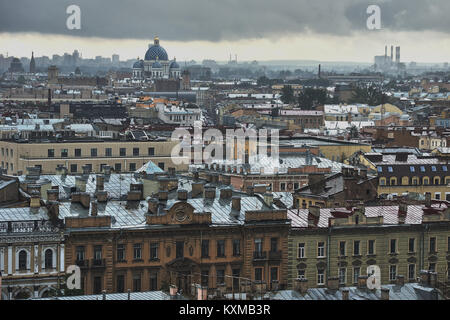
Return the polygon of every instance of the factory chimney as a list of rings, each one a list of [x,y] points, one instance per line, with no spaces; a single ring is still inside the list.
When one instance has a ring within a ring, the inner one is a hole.
[[[396,49],[396,63],[399,64],[400,62],[400,46],[397,46]]]
[[[391,62],[395,61],[393,59],[393,47],[391,44]]]

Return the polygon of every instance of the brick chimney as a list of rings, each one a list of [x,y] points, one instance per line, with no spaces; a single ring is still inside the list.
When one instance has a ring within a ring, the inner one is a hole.
[[[350,290],[347,288],[342,288],[341,291],[342,296],[342,300],[349,300],[350,298]]]
[[[108,192],[104,190],[102,191],[97,191],[95,194],[95,195],[97,199],[97,201],[102,203],[107,202],[108,194]]]
[[[47,210],[49,218],[54,221],[55,220],[59,218],[59,202],[57,201],[48,201],[47,206]]]
[[[431,194],[430,192],[426,192],[425,195],[425,206],[427,207],[431,207]]]
[[[357,280],[358,282],[358,288],[361,289],[365,289],[369,288],[367,286],[367,282],[368,276],[364,275],[360,275]]]
[[[337,277],[329,277],[327,280],[327,287],[329,290],[336,291],[339,289],[339,278]]]
[[[202,182],[193,182],[192,185],[192,194],[191,192],[192,198],[202,197],[204,192],[204,183]]]
[[[164,202],[168,200],[168,191],[166,190],[159,190],[158,195],[158,199],[159,201]]]
[[[231,177],[228,175],[221,175],[221,179],[223,184],[226,185],[230,185],[231,183]]]
[[[389,298],[390,289],[386,287],[382,287],[381,290],[381,300],[389,300],[390,296]]]
[[[232,189],[228,187],[221,189],[220,192],[220,199],[230,199],[232,196]]]
[[[241,207],[241,197],[239,196],[233,196],[232,199],[232,210],[239,211],[240,213]]]
[[[216,187],[209,184],[205,186],[205,198],[208,199],[214,199],[216,194]]]
[[[31,192],[30,201],[30,208],[40,208],[40,204],[41,196],[40,192],[36,190],[34,190]]]
[[[199,180],[199,173],[197,170],[193,172],[193,177],[195,181]]]
[[[158,211],[158,200],[154,198],[150,198],[148,201],[148,209],[147,213],[152,215],[156,215]]]
[[[78,177],[78,175],[75,179],[75,187],[76,187],[78,191],[82,192],[86,192],[87,177]]]
[[[96,191],[102,191],[104,190],[104,186],[105,176],[101,174],[97,174],[99,175],[96,175]]]
[[[308,281],[306,278],[298,278],[294,280],[294,290],[300,293],[301,294],[306,294],[309,288]]]
[[[59,190],[53,189],[48,189],[47,192],[47,200],[50,201],[58,201],[59,199]]]
[[[174,167],[169,167],[168,170],[169,177],[170,176],[174,177],[176,173],[176,169]]]
[[[247,194],[251,196],[255,195],[254,194],[254,187],[252,185],[248,185],[250,186],[247,186]]]
[[[264,196],[264,201],[267,206],[271,207],[273,203],[273,194],[271,193],[265,193]]]
[[[184,189],[178,189],[177,192],[177,197],[179,201],[186,201],[187,199],[188,194],[186,190]]]
[[[400,286],[403,286],[405,281],[405,276],[403,275],[397,275],[396,280],[396,284]]]
[[[91,216],[95,217],[96,216],[98,215],[98,204],[97,200],[93,200],[92,202],[91,200]]]

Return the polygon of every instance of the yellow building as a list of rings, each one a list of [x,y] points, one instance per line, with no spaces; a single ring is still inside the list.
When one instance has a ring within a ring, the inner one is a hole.
[[[445,205],[441,211],[435,206],[431,207],[431,199],[427,205],[404,205],[369,207],[361,206],[350,210],[342,209],[321,209],[314,207],[290,211],[289,216],[292,220],[292,228],[289,239],[289,287],[293,287],[296,278],[307,278],[309,287],[325,287],[328,278],[338,277],[340,286],[352,286],[358,283],[358,276],[367,276],[367,266],[375,266],[379,267],[381,285],[395,283],[399,277],[403,276],[405,282],[416,282],[421,270],[429,270],[434,273],[438,282],[450,284],[449,271],[450,263],[447,259],[447,253],[450,249],[450,209]]]
[[[22,143],[14,141],[0,141],[0,155],[1,167],[7,170],[8,174],[17,175],[21,172],[26,172],[26,167],[40,166],[42,174],[54,174],[58,165],[65,166],[72,173],[82,173],[82,166],[90,166],[92,172],[101,172],[104,166],[108,165],[117,172],[133,172],[149,161],[153,162],[164,170],[170,167],[174,167],[179,171],[187,171],[188,164],[177,164],[172,161],[171,152],[177,142],[167,141],[144,141],[98,140],[94,139],[90,140],[85,139],[81,141],[47,142],[34,142]]]

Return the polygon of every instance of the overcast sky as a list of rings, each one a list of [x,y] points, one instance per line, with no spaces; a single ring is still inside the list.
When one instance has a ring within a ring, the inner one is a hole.
[[[384,45],[401,45],[402,61],[433,62],[444,62],[450,60],[450,1],[444,0],[277,0],[160,0],[0,0],[0,53],[21,56],[29,56],[33,50],[36,56],[58,54],[78,49],[86,58],[98,55],[109,56],[114,53],[121,54],[121,59],[142,57],[155,35],[159,36],[170,57],[176,56],[178,60],[192,59],[199,60],[206,59],[227,60],[230,54],[237,54],[239,60],[299,60],[308,59],[330,61],[349,61],[372,62],[374,55],[384,54]],[[366,23],[368,16],[366,10],[369,4],[378,4],[381,9],[382,30],[367,30]],[[72,4],[78,5],[81,10],[81,30],[69,30],[66,26],[67,15],[66,8]]]

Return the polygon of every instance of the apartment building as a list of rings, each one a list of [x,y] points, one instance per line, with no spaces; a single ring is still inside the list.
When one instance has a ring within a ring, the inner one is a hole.
[[[22,141],[6,140],[0,141],[0,155],[1,167],[11,175],[20,175],[25,172],[27,167],[38,166],[43,174],[55,174],[57,166],[65,166],[71,174],[82,173],[82,166],[88,166],[92,172],[101,172],[104,166],[109,166],[116,172],[133,172],[151,160],[163,170],[173,166],[179,171],[187,171],[187,165],[172,162],[171,151],[178,142],[165,140],[149,141],[105,140],[92,138],[72,139],[67,139],[60,141],[56,140],[20,142]]]

